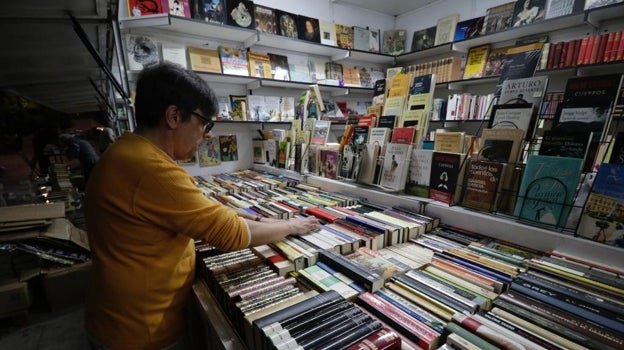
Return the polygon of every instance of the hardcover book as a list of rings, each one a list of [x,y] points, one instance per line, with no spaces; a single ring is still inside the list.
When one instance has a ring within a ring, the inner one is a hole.
[[[413,37],[411,51],[414,52],[419,51],[433,47],[435,44],[436,30],[436,26],[435,26],[419,30],[414,32]]]
[[[532,77],[516,79],[508,79],[503,82],[501,94],[499,100],[499,104],[531,103],[536,110],[540,106],[548,84],[548,76],[539,76],[537,77]]]
[[[482,34],[487,34],[496,32],[508,29],[511,25],[516,1],[512,1],[507,3],[489,8],[486,11],[486,15],[484,20],[484,24],[482,30]]]
[[[463,180],[465,154],[459,153],[433,152],[430,181],[429,198],[451,205],[458,201],[461,194],[461,184]]]
[[[496,208],[496,204],[499,190],[504,171],[504,163],[481,161],[476,160],[468,162],[465,174],[465,179],[461,204],[464,206],[493,212]]]
[[[218,49],[223,74],[227,74],[245,76],[249,75],[249,65],[247,57],[247,53],[246,49],[242,48],[236,48],[224,46],[219,46]]]
[[[272,78],[276,80],[280,80],[289,81],[290,79],[289,71],[288,60],[287,56],[276,54],[268,53],[269,58],[271,66]]]
[[[164,42],[164,40],[161,44],[161,50],[163,63],[164,61],[171,62],[179,65],[186,69],[187,67],[187,61],[186,48],[184,45],[171,42]]]
[[[323,20],[319,20],[320,34],[320,40],[321,44],[332,46],[337,46],[336,37],[336,28],[334,23],[328,22]]]
[[[470,48],[468,54],[466,61],[466,65],[464,70],[463,79],[480,78],[484,76],[485,67],[487,60],[488,55],[490,48],[490,44]]]
[[[151,37],[143,35],[134,35],[130,34],[126,36],[126,46],[128,61],[128,69],[131,71],[140,71],[146,66],[154,63],[158,63],[160,59],[157,42]]]
[[[218,73],[222,73],[221,66],[221,61],[218,50],[213,50],[194,47],[188,47],[188,53],[190,65],[191,69],[195,71],[201,72]]]
[[[264,78],[271,79],[272,77],[271,67],[270,60],[269,56],[265,54],[253,52],[251,51],[247,53],[249,64],[249,76],[254,77]]]
[[[278,31],[277,29],[277,34],[287,37],[298,39],[298,35],[297,22],[296,20],[297,16],[295,14],[277,9],[275,9],[277,25]]]
[[[539,148],[539,155],[559,156],[585,159],[592,137],[593,132],[587,130],[566,132],[564,133],[557,129],[552,130],[545,130],[543,135],[541,144]]]
[[[164,13],[168,13],[173,16],[177,16],[182,17],[191,18],[191,0],[163,0],[162,2]]]
[[[577,235],[583,237],[599,242],[620,247],[624,247],[624,209],[624,164],[602,163],[594,182],[593,187],[588,199],[577,231]]]
[[[313,82],[310,72],[309,67],[309,59],[306,55],[292,54],[287,55],[289,75],[291,81],[311,83]]]
[[[514,212],[514,216],[528,220],[560,227],[565,224],[572,205],[583,164],[583,160],[577,158],[530,155],[522,179]]]
[[[474,18],[458,22],[455,33],[453,41],[455,42],[464,40],[476,37],[480,35],[483,25],[485,17],[483,16]]]
[[[253,1],[247,0],[226,0],[227,18],[226,20],[228,25],[237,26],[237,27],[253,29],[255,25],[254,12],[254,5]]]
[[[403,144],[389,143],[386,147],[380,181],[380,185],[387,188],[398,191],[404,189],[405,187],[409,165],[411,158],[412,144]]]
[[[315,18],[308,17],[301,15],[297,15],[297,21],[298,39],[318,43],[320,43],[320,35],[319,20]]]
[[[204,167],[220,165],[221,161],[220,149],[219,138],[215,137],[207,138],[200,144],[198,151],[198,158],[200,167]]]
[[[195,2],[193,2],[195,7],[193,13],[194,17],[207,22],[218,24],[226,24],[226,0],[198,0]]]
[[[402,126],[413,127],[417,129],[417,136],[415,140],[415,145],[420,145],[422,140],[426,139],[426,134],[431,117],[433,105],[433,98],[436,81],[436,76],[431,74],[414,77],[409,92],[409,96],[407,102],[407,106],[402,116]]]
[[[336,40],[336,46],[347,49],[353,49],[353,27],[351,26],[340,24],[335,24]]]
[[[380,48],[381,34],[380,29],[368,29],[369,35],[369,46],[368,51],[376,53],[380,53]]]
[[[614,4],[622,2],[623,0],[585,0],[585,4],[584,9],[587,10],[605,6]]]
[[[436,46],[451,42],[453,40],[456,29],[457,24],[459,20],[460,14],[456,13],[437,19],[437,25],[436,34],[434,42]]]
[[[391,55],[399,55],[405,52],[405,47],[407,35],[407,31],[403,29],[397,29],[395,30],[385,30],[383,33],[381,53]]]
[[[521,0],[516,2],[512,22],[512,27],[518,27],[524,25],[529,24],[543,20],[545,17],[546,7],[548,0]]]
[[[550,0],[547,5],[545,18],[548,19],[568,15],[582,11],[583,11],[584,0]]]
[[[237,141],[236,135],[222,135],[218,136],[221,156],[221,161],[234,161],[238,160],[238,156]]]
[[[275,10],[272,8],[260,5],[254,3],[254,7],[255,29],[259,31],[272,34],[277,34],[277,24]]]
[[[369,51],[370,45],[370,39],[371,37],[370,30],[363,27],[355,26],[353,27],[354,45],[354,49],[362,51]]]
[[[408,180],[405,189],[406,193],[426,198],[429,196],[429,189],[431,168],[433,156],[433,150],[415,149],[412,152],[408,176]]]

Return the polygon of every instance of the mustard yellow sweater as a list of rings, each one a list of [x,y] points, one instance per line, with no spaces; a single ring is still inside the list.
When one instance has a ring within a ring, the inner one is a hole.
[[[233,250],[245,248],[250,242],[249,230],[245,222],[230,209],[207,199],[196,187],[192,177],[161,150],[139,135],[127,133],[119,138],[100,159],[93,171],[87,188],[85,208],[88,233],[93,260],[93,273],[86,304],[86,330],[105,345],[114,349],[159,349],[174,342],[185,333],[184,308],[189,296],[195,268],[194,238],[200,238],[223,250]]]

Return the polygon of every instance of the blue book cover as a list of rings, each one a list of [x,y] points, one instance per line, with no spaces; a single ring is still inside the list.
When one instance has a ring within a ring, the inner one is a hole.
[[[602,163],[595,179],[593,187],[585,206],[577,232],[577,235],[583,237],[599,242],[620,247],[624,247],[624,164]]]
[[[560,226],[564,225],[570,212],[583,164],[583,159],[566,157],[531,155],[528,159],[518,194],[514,212],[514,216],[528,220],[555,226]]]

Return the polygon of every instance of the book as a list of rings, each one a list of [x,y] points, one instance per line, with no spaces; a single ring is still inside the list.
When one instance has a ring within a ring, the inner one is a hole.
[[[221,62],[221,66],[223,74],[227,74],[243,76],[249,76],[249,63],[247,57],[247,53],[246,49],[242,48],[237,48],[225,46],[219,46],[218,49],[219,57]]]
[[[547,88],[548,82],[548,76],[539,76],[537,77],[533,77],[514,79],[507,79],[502,84],[501,94],[499,98],[499,104],[531,103],[536,111],[541,104]]]
[[[392,132],[391,143],[408,144],[412,144],[416,133],[416,129],[411,127],[401,127],[399,128],[394,128]]]
[[[512,1],[503,4],[492,7],[487,9],[482,30],[482,34],[487,34],[505,30],[511,26],[516,1]]]
[[[226,0],[198,0],[193,3],[193,17],[210,23],[221,24],[226,24]]]
[[[270,60],[269,56],[265,54],[254,52],[248,51],[247,55],[249,63],[249,76],[254,77],[264,78],[271,79],[272,77],[271,67]]]
[[[405,187],[409,165],[411,159],[412,143],[406,144],[389,143],[387,144],[384,156],[384,160],[381,172],[381,176],[379,184],[384,187],[394,190],[403,190]]]
[[[590,145],[593,134],[593,132],[588,130],[564,132],[558,129],[552,130],[545,130],[543,134],[538,154],[540,155],[559,156],[585,159]]]
[[[411,50],[413,52],[424,50],[435,46],[436,28],[438,27],[435,26],[415,31],[413,35],[412,45]]]
[[[502,68],[505,62],[508,50],[510,46],[491,48],[486,61],[484,76],[486,77],[491,76],[496,76],[501,74]]]
[[[249,0],[226,0],[226,6],[227,12],[226,23],[229,25],[245,28],[253,29],[255,25],[254,12],[254,5],[253,1]]]
[[[500,163],[474,160],[476,161],[469,161],[466,168],[461,203],[463,206],[488,211],[492,211],[496,210],[496,205],[502,177],[504,174],[504,164]]]
[[[466,134],[462,130],[462,132],[436,132],[434,142],[434,150],[441,152],[465,153],[464,147]]]
[[[556,226],[564,225],[570,212],[583,164],[583,160],[576,158],[530,155],[522,178],[514,211],[514,215],[523,219]]]
[[[343,66],[343,86],[348,87],[361,87],[361,83],[359,70],[358,69],[353,67]]]
[[[365,51],[369,51],[370,46],[371,34],[369,29],[363,27],[357,26],[353,26],[354,46],[355,50]]]
[[[410,88],[406,108],[402,115],[402,126],[407,127],[413,127],[417,129],[417,134],[414,142],[418,147],[425,138],[432,112],[434,91],[436,83],[436,77],[433,73],[425,75],[413,77],[412,84]]]
[[[289,71],[288,60],[287,56],[278,54],[268,53],[269,59],[270,60],[272,77],[273,79],[278,80],[289,81],[290,79]]]
[[[624,164],[624,131],[617,133],[613,139],[613,143],[610,150],[610,154],[607,162],[613,164]]]
[[[215,137],[207,138],[200,144],[198,151],[198,159],[200,167],[204,167],[220,165],[221,161],[220,149],[219,138]]]
[[[126,45],[128,69],[131,71],[140,71],[146,66],[160,61],[160,57],[158,48],[158,44],[156,40],[149,36],[143,35],[136,35],[130,34],[126,36]]]
[[[277,34],[277,24],[275,10],[272,8],[254,3],[254,16],[255,24],[254,28],[258,31],[273,34]]]
[[[454,13],[440,18],[439,17],[436,26],[436,33],[434,42],[435,46],[445,44],[453,41],[453,37],[455,36],[455,30],[457,27],[457,22],[459,22],[459,13]]]
[[[528,1],[517,1],[515,5],[511,27],[518,27],[524,25],[534,23],[543,20],[545,17],[546,10],[547,0],[530,0]]]
[[[432,158],[430,182],[429,198],[451,205],[456,203],[459,199],[461,194],[461,186],[463,179],[465,154],[461,153],[434,152]]]
[[[383,33],[382,44],[381,49],[381,53],[391,55],[399,55],[405,52],[405,47],[407,36],[407,31],[404,29],[395,29],[393,30],[385,30]]]
[[[453,40],[455,42],[464,40],[476,37],[481,35],[481,29],[482,29],[485,17],[481,16],[458,22],[456,27],[455,34]]]
[[[490,48],[490,44],[486,44],[481,46],[475,47],[469,49],[463,76],[463,80],[464,79],[480,78],[484,76],[484,72],[487,59]]]
[[[504,64],[501,70],[499,80],[496,89],[496,96],[500,96],[503,83],[509,79],[515,79],[532,77],[540,60],[543,44],[542,42],[539,42],[530,44],[513,47],[507,50]]]
[[[187,67],[186,47],[183,45],[171,42],[162,41],[160,44],[161,48],[161,53],[162,61],[165,62],[165,61],[174,63],[179,65],[186,69]]]
[[[507,104],[495,105],[492,109],[492,115],[489,121],[489,127],[493,129],[501,128],[504,129],[519,129],[523,131],[525,136],[525,140],[529,141],[532,140],[535,130],[536,118],[532,104],[524,103],[517,104]]]
[[[342,64],[333,62],[326,62],[325,67],[325,72],[326,78],[336,82],[338,83],[343,80],[343,68]]]
[[[583,212],[577,232],[578,236],[586,238],[606,244],[620,247],[624,247],[624,221],[619,214],[624,207],[624,165],[612,163],[603,163],[600,168],[597,174],[591,191]]]
[[[143,4],[143,1],[139,0],[130,0],[127,2],[128,6],[128,12],[129,16],[133,17],[137,17],[162,13],[166,13],[161,2],[162,1],[155,1],[149,4]]]
[[[318,43],[320,43],[320,32],[319,21],[318,19],[301,15],[297,15],[297,23],[298,39]]]
[[[353,27],[351,26],[335,23],[336,41],[336,46],[347,49],[353,49]]]
[[[231,113],[231,118],[234,120],[238,120],[243,121],[247,120],[249,113],[249,106],[248,101],[246,95],[230,95]]]
[[[164,13],[168,13],[173,16],[177,16],[182,17],[191,18],[191,0],[162,0],[163,9]]]
[[[289,75],[290,80],[300,82],[312,83],[313,81],[309,68],[309,59],[306,55],[291,54],[287,56]]]
[[[484,161],[506,163],[516,163],[519,155],[524,137],[524,131],[520,129],[514,129],[498,128],[496,129],[485,129],[482,133],[479,142],[477,159]]]
[[[218,73],[222,73],[221,66],[221,61],[218,50],[205,49],[196,47],[189,46],[188,49],[188,53],[190,68],[195,71],[201,72]]]
[[[380,29],[373,29],[369,28],[368,30],[369,36],[369,46],[368,51],[375,53],[379,53],[380,52],[380,48],[381,34]]]
[[[413,149],[411,157],[407,183],[405,187],[405,192],[412,195],[427,198],[429,193],[430,175],[433,156],[433,150]]]
[[[583,11],[584,0],[550,0],[547,5],[545,19],[554,18],[571,14],[576,13]]]
[[[316,144],[323,144],[327,143],[331,122],[323,120],[317,120],[314,125],[313,131],[311,135],[311,143]]]
[[[277,26],[277,34],[287,37],[291,38],[298,39],[297,19],[297,15],[289,12],[278,9],[275,9],[276,18]]]
[[[319,20],[320,36],[320,40],[321,44],[326,45],[333,46],[337,46],[336,39],[336,28],[334,23],[328,22],[323,20]]]
[[[221,161],[234,161],[238,160],[238,147],[236,135],[221,135],[217,138],[219,139],[219,145],[221,152]]]

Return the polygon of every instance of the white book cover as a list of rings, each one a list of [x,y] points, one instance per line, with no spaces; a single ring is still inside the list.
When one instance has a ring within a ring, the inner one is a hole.
[[[160,59],[157,41],[150,36],[142,35],[133,35],[131,34],[126,36],[126,49],[128,60],[128,67],[130,71],[140,71],[147,65],[159,62]]]
[[[248,95],[247,98],[248,102],[249,112],[248,121],[260,121],[265,120],[267,113],[265,100],[265,96],[259,95]]]
[[[404,189],[406,183],[410,160],[411,160],[412,144],[397,144],[389,143],[386,148],[380,181],[380,185],[387,188],[398,191]]]
[[[334,23],[329,22],[321,20],[319,20],[320,34],[321,44],[333,46],[336,46],[336,31]]]
[[[266,155],[266,163],[271,166],[276,167],[277,167],[277,142],[274,138],[269,140],[264,140],[264,148]]]
[[[261,120],[277,121],[280,116],[280,108],[281,97],[277,96],[264,96],[265,108],[265,112]]]
[[[188,67],[187,63],[186,50],[185,46],[177,43],[169,42],[161,42],[161,52],[162,60],[173,63],[178,64],[184,68]]]
[[[286,96],[284,97],[280,97],[280,116],[282,121],[289,121],[294,120],[295,116],[295,98],[291,96]]]
[[[381,146],[389,142],[391,132],[389,128],[383,127],[374,127],[370,129],[370,134],[368,142],[372,144],[377,143]]]
[[[309,59],[307,55],[302,55],[290,54],[286,57],[288,57],[288,65],[290,77],[291,81],[311,83],[313,80],[310,73],[309,64]]]

